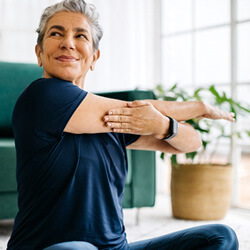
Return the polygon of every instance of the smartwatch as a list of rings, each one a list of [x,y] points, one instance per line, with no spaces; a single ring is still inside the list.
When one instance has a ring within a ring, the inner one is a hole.
[[[169,131],[168,133],[162,140],[166,141],[171,139],[175,136],[177,135],[178,131],[178,122],[174,119],[170,117],[166,116],[169,118],[170,122],[169,127]]]

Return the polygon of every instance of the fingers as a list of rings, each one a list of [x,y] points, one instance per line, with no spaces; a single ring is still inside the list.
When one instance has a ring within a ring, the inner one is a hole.
[[[122,133],[128,133],[139,134],[139,130],[135,129],[137,128],[135,127],[130,123],[122,122],[107,122],[106,125],[108,127],[113,131],[111,132]]]
[[[232,112],[226,112],[218,109],[214,109],[214,111],[208,114],[205,114],[201,116],[196,117],[199,119],[206,118],[214,120],[223,119],[231,122],[235,122],[235,114]]]
[[[221,111],[220,113],[220,117],[219,115],[218,119],[222,119],[232,122],[236,121],[235,120],[235,114],[232,112]]]
[[[131,129],[131,124],[129,123],[125,123],[119,122],[115,123],[117,122],[108,122],[107,121],[106,126],[109,127],[114,130],[115,129]]]
[[[114,116],[110,115],[112,116],[106,116],[104,117],[105,125],[110,128],[113,132],[124,133],[128,133],[133,132],[131,131],[135,129],[134,128],[132,124],[131,116]]]
[[[128,115],[126,116],[131,115],[131,108],[125,108],[127,107],[123,108],[113,109],[108,112],[108,115]]]
[[[146,135],[155,134],[155,131],[158,130],[156,123],[159,117],[158,111],[154,109],[152,105],[144,101],[135,101],[133,102],[127,102],[126,107],[114,109],[110,110],[104,117],[105,126],[109,127],[113,132],[123,133],[140,134]]]
[[[105,116],[104,117],[104,122],[120,122],[118,123],[124,122],[128,123],[132,121],[132,117],[131,116],[121,115],[107,115]]]
[[[122,133],[135,133],[135,126],[134,128],[132,124],[134,121],[134,117],[133,119],[132,115],[135,114],[135,109],[132,108],[141,107],[145,105],[141,102],[135,103],[128,102],[127,105],[128,107],[113,109],[108,112],[107,115],[105,115],[103,119],[105,123],[106,126],[110,128],[113,132]]]
[[[129,129],[112,129],[113,132],[118,133],[129,133],[127,134],[131,133],[136,134],[133,130]]]
[[[233,122],[235,122],[235,117],[234,119],[235,115],[233,112],[231,112],[229,113],[228,114],[227,118],[224,118],[227,120]]]

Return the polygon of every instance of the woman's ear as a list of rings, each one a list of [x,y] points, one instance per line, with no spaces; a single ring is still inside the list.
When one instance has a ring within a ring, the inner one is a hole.
[[[92,71],[94,70],[96,62],[99,58],[100,56],[100,50],[96,50],[93,54],[93,58],[90,68]]]
[[[35,51],[37,58],[39,68],[40,67],[42,67],[42,62],[41,55],[42,51],[39,45],[37,43],[35,47]]]

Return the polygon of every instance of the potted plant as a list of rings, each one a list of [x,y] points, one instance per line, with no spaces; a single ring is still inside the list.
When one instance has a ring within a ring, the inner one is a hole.
[[[214,158],[215,154],[220,142],[226,139],[231,140],[233,135],[241,137],[245,134],[250,138],[250,131],[231,131],[230,126],[225,128],[225,123],[219,120],[197,119],[198,118],[185,121],[191,124],[194,128],[200,132],[202,143],[202,147],[197,151],[180,155],[172,155],[170,159],[172,168],[171,175],[171,200],[173,216],[178,218],[196,220],[215,220],[223,218],[230,207],[232,180],[232,168],[229,157],[225,163],[216,162],[219,160]],[[240,103],[227,96],[225,92],[219,93],[216,89],[214,85],[207,87],[194,89],[189,93],[176,84],[168,89],[164,89],[162,85],[158,85],[154,91],[157,98],[161,100],[178,101],[186,101],[197,100],[208,101],[210,104],[235,113],[236,120],[239,115],[250,114],[250,109],[246,108]],[[164,153],[162,153],[160,158],[164,159]],[[230,152],[228,152],[228,156],[230,156]]]

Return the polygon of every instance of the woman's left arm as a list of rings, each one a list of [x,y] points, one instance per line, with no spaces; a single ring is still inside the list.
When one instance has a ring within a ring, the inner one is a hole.
[[[178,134],[173,138],[167,141],[165,141],[161,139],[159,139],[154,136],[145,136],[145,135],[138,137],[140,138],[133,143],[126,147],[132,149],[144,150],[159,151],[172,154],[185,153],[196,151],[201,145],[201,140],[199,135],[198,132],[193,129],[193,127],[186,123],[178,123]]]
[[[168,133],[170,119],[162,114],[151,104],[146,102],[140,101],[133,102],[133,107],[128,108],[116,109],[111,110],[104,118],[106,125],[112,129],[112,131],[120,133],[127,133],[143,135],[136,141],[127,147],[133,149],[147,150],[160,151],[168,153],[174,153],[174,154],[187,152],[191,152],[197,150],[201,145],[201,140],[198,132],[193,129],[193,127],[188,124],[180,122],[178,124],[178,134],[173,138],[167,141],[162,140]]]

